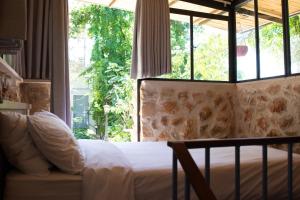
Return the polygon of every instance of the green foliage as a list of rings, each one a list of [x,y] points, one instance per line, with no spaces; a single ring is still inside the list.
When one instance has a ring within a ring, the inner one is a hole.
[[[228,42],[219,34],[213,35],[208,37],[207,41],[205,43],[201,43],[195,50],[194,63],[195,61],[195,79],[202,80],[228,80]]]
[[[132,100],[133,84],[129,77],[131,50],[133,15],[129,12],[105,7],[98,5],[90,5],[71,12],[71,28],[70,33],[71,37],[76,37],[85,31],[87,31],[89,37],[93,39],[94,43],[91,59],[91,66],[81,74],[89,80],[89,83],[92,87],[92,101],[90,109],[94,120],[98,128],[97,135],[103,138],[106,129],[104,108],[105,104],[109,106],[110,110],[108,117],[109,136],[115,135],[114,130],[121,130],[131,128],[133,123],[130,114],[133,109]],[[126,141],[129,136],[125,137]]]
[[[189,23],[171,20],[171,25],[170,29],[171,33],[171,42],[172,64],[172,72],[171,74],[167,74],[162,76],[163,78],[178,79],[189,79],[190,77],[190,55],[189,48],[186,47],[188,42],[189,45]]]
[[[82,128],[75,128],[74,127],[73,132],[75,136],[75,138],[80,139],[95,139],[95,136],[91,134],[88,133],[88,129]]]

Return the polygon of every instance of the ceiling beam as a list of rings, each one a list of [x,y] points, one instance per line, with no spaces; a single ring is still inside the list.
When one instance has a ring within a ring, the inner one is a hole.
[[[251,1],[252,0],[234,0],[232,4],[232,7],[237,8],[239,8]]]
[[[262,19],[263,19],[273,22],[282,24],[282,19],[272,16],[261,13],[258,13],[258,17]],[[239,8],[237,11],[237,13],[253,16],[255,16],[255,12],[253,11],[242,8]]]
[[[230,11],[231,5],[229,5],[224,3],[218,2],[220,1],[208,0],[180,0],[182,1],[194,4],[208,7],[220,10],[226,11]]]
[[[169,6],[171,7],[173,5],[180,0],[173,0],[169,2]]]
[[[228,16],[218,15],[209,13],[197,12],[188,10],[184,10],[180,9],[170,8],[170,12],[174,14],[188,15],[196,17],[206,18],[220,20],[227,21],[229,20]]]
[[[199,25],[205,24],[206,23],[210,21],[212,19],[201,18],[197,18],[199,19],[194,20],[194,24],[195,23]],[[209,13],[212,14],[222,15],[227,12],[224,11],[215,10]]]
[[[112,0],[109,4],[108,8],[109,7],[112,7],[113,5],[117,0]]]

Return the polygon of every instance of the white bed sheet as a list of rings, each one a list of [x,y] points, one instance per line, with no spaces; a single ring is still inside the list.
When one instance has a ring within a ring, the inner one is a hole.
[[[81,200],[81,193],[82,177],[79,175],[71,175],[67,174],[57,171],[52,171],[49,176],[41,177],[27,175],[17,171],[12,171],[7,174],[4,198],[6,200],[60,200]]]
[[[135,192],[135,200],[164,200],[171,199],[171,187],[172,181],[171,177],[172,161],[172,152],[165,142],[147,143],[114,143],[124,154],[131,164],[134,176]],[[218,200],[234,200],[234,148],[215,148],[211,150],[211,184],[214,192]],[[250,147],[241,147],[241,200],[250,200],[261,199],[261,194],[262,188],[261,182],[262,164],[262,148],[257,146]],[[269,198],[279,200],[287,199],[287,152],[271,148],[268,148],[268,158]],[[300,156],[295,154],[294,157],[294,199],[300,199]],[[204,150],[190,150],[193,157],[203,172],[204,166]],[[179,197],[183,200],[183,177],[181,172],[179,187]]]
[[[78,142],[85,153],[86,165],[82,176],[70,175],[59,172],[54,172],[48,177],[39,177],[26,175],[15,172],[8,173],[6,185],[5,196],[5,200],[35,200],[39,199],[48,200],[80,200],[151,200],[166,200],[171,199],[172,173],[172,151],[165,142],[129,143],[111,143],[83,140]],[[234,148],[215,148],[211,150],[211,184],[214,192],[219,200],[229,200],[234,199]],[[261,199],[262,147],[241,147],[241,200],[250,200]],[[269,199],[274,199],[279,200],[287,199],[287,152],[270,148],[268,149],[269,179]],[[300,199],[300,155],[294,154],[294,199]],[[204,150],[197,149],[190,151],[197,164],[203,172],[204,164]],[[179,169],[180,173],[179,190],[179,199],[183,199],[183,172]],[[194,195],[192,199],[196,199]]]

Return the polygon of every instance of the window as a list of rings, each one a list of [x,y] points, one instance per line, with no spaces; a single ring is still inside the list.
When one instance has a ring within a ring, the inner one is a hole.
[[[204,6],[200,6],[202,12],[194,12],[171,8],[171,42],[172,64],[172,73],[160,76],[160,78],[174,79],[220,81],[229,81],[229,60],[228,53],[229,55],[228,34],[228,13],[226,12],[214,9],[210,14],[204,13],[209,11],[213,8],[202,7]],[[191,6],[193,4],[182,3],[190,9],[188,10],[193,10]],[[213,16],[214,19],[207,18]],[[174,4],[178,6],[180,4]],[[178,11],[181,14],[177,14]]]
[[[74,95],[73,98],[73,128],[75,129],[82,128],[80,129],[85,129],[89,128],[89,96],[85,95]]]
[[[237,10],[236,15],[236,25],[237,35],[236,33],[237,47],[236,49],[237,53],[237,81],[251,79],[256,79],[257,75],[256,52],[255,27],[254,6],[254,1],[251,1]]]
[[[284,58],[283,37],[282,12],[281,4],[281,0],[275,0],[271,2],[263,0],[258,0],[259,25],[260,49],[260,73],[262,78],[281,75],[284,75]]]
[[[291,72],[294,73],[300,73],[300,16],[299,12],[300,8],[300,3],[299,5],[298,1],[289,1],[289,7],[290,15],[289,21],[290,27],[290,34],[291,54]]]
[[[172,59],[172,73],[170,74],[165,75],[161,76],[162,78],[181,79],[190,79],[191,67],[190,60],[190,17],[186,15],[171,14],[171,25],[170,29],[171,33],[171,49]]]
[[[229,72],[228,68],[229,64],[228,55],[228,21],[215,20],[195,17],[193,19],[194,24],[193,28],[194,34],[194,41],[193,39],[194,47],[194,76],[195,80],[204,80],[225,81],[229,81]]]

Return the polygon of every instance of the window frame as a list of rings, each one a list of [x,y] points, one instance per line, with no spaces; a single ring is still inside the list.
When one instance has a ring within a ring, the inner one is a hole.
[[[245,4],[251,1],[254,1],[254,8],[255,26],[255,30],[256,52],[256,77],[255,79],[235,80],[234,83],[262,80],[271,79],[290,76],[300,75],[300,73],[291,73],[291,52],[290,37],[289,14],[289,4],[288,0],[281,0],[282,15],[283,37],[283,43],[284,65],[284,75],[265,77],[261,77],[261,64],[260,60],[261,56],[260,51],[260,45],[259,22],[259,12],[258,1],[260,0],[234,0],[232,6],[234,10],[235,10],[234,15],[236,15],[236,11]],[[237,69],[237,64],[233,65],[228,67],[235,68],[236,71]],[[235,30],[235,38],[236,36],[236,28]]]

